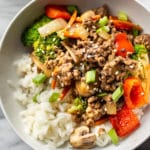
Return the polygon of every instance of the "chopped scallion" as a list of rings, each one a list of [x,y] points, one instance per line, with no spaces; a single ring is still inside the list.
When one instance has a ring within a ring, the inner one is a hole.
[[[108,20],[109,21],[107,16],[104,16],[104,17],[100,19],[98,23],[100,26],[101,27],[106,26],[108,24]]]
[[[147,53],[147,50],[144,45],[140,44],[136,44],[134,47],[136,53],[140,54],[143,53]]]
[[[119,20],[126,21],[128,20],[128,17],[126,13],[122,11],[121,10],[118,14],[118,16]]]
[[[38,93],[34,95],[32,99],[34,103],[35,102],[36,103],[37,102],[37,98],[39,95],[39,93]]]
[[[96,80],[96,70],[91,70],[87,72],[86,71],[85,79],[86,77],[86,82],[87,84],[92,83],[94,83]]]
[[[39,85],[43,83],[47,78],[45,74],[41,73],[39,74],[32,79],[32,82],[37,85]]]
[[[113,128],[109,130],[108,134],[114,144],[118,144],[119,140],[118,136],[114,128]]]
[[[52,93],[52,94],[49,99],[49,102],[56,102],[60,96],[60,93],[56,92]]]
[[[108,93],[100,93],[96,96],[101,97],[103,97],[108,95]]]
[[[110,32],[110,28],[108,26],[104,26],[100,28],[102,29],[102,30],[106,32]]]
[[[122,86],[120,86],[113,92],[112,97],[113,101],[116,102],[120,99],[124,92]]]

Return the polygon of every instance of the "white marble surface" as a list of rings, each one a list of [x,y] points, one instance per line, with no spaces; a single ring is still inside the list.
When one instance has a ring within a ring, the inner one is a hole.
[[[11,128],[6,120],[3,115],[0,109],[0,150],[31,150],[31,148],[25,144],[21,140],[14,132]],[[13,17],[26,3],[30,1],[31,0],[0,0],[0,39],[7,26]],[[142,4],[150,10],[150,0],[138,0],[142,2]],[[146,150],[149,146],[150,148],[150,140],[146,142],[148,143],[144,143],[144,145],[142,146],[146,145],[146,147],[140,147],[139,150],[145,149]]]

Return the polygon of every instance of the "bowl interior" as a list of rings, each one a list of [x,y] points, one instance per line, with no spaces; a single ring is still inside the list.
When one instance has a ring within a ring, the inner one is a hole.
[[[21,57],[23,53],[27,53],[28,52],[27,48],[22,45],[21,40],[21,36],[22,32],[25,28],[27,26],[32,23],[34,19],[38,18],[43,12],[44,6],[48,4],[77,4],[82,11],[100,6],[103,4],[107,4],[109,6],[111,13],[116,14],[121,10],[126,11],[132,21],[136,23],[141,25],[146,33],[150,33],[150,24],[149,20],[150,16],[150,13],[135,1],[127,0],[126,1],[122,0],[79,0],[62,0],[47,0],[39,0],[37,1],[32,1],[24,8],[18,14],[13,20],[6,31],[2,39],[0,47],[1,52],[0,55],[0,99],[1,105],[5,115],[14,129],[20,137],[34,149],[43,149],[43,144],[34,140],[30,137],[24,133],[23,125],[20,118],[19,113],[24,108],[18,104],[13,95],[14,90],[7,85],[7,80],[11,80],[13,82],[14,86],[17,85],[18,78],[14,67],[13,62]],[[150,133],[149,132],[150,128],[149,124],[150,124],[150,110],[148,106],[145,111],[145,115],[142,119],[142,124],[140,128],[127,138],[122,141],[118,146],[111,145],[103,149],[106,150],[115,150],[120,149],[124,150],[128,149],[132,149],[142,143],[145,139],[149,137]],[[54,149],[53,147],[50,149]],[[62,149],[64,148],[59,148]]]

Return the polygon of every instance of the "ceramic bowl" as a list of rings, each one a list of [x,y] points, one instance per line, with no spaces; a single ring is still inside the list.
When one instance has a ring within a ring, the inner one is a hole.
[[[14,84],[17,84],[18,79],[16,71],[13,65],[13,63],[15,60],[20,58],[22,54],[27,52],[26,47],[24,47],[21,41],[21,35],[26,26],[33,22],[33,20],[39,17],[43,13],[43,9],[45,5],[50,4],[74,4],[79,6],[82,11],[100,6],[103,4],[107,4],[113,14],[117,14],[121,10],[125,11],[129,15],[131,20],[136,23],[141,25],[146,33],[150,33],[150,23],[149,19],[150,17],[150,13],[142,6],[137,1],[133,0],[62,0],[35,0],[27,4],[16,16],[12,21],[6,31],[2,39],[0,46],[0,51],[1,49],[0,56],[0,99],[1,107],[6,117],[13,128],[20,137],[20,138],[34,149],[45,150],[44,144],[32,139],[27,135],[26,135],[24,131],[23,124],[19,115],[20,111],[24,109],[17,102],[13,96],[13,91],[7,83],[7,80],[12,80]],[[112,144],[102,149],[105,150],[122,150],[133,149],[145,141],[150,135],[150,109],[148,106],[144,111],[144,116],[141,121],[141,127],[129,136],[122,141],[116,146]],[[59,148],[65,150],[68,148]],[[51,148],[52,150],[55,148]],[[94,148],[97,149],[99,148]]]

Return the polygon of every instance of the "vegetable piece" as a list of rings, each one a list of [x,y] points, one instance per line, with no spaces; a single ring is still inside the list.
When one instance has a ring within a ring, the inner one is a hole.
[[[79,39],[86,40],[89,34],[87,30],[85,29],[83,25],[79,23],[76,23],[71,26],[71,27],[64,31],[64,36],[66,37]]]
[[[123,86],[124,90],[124,96],[125,102],[127,106],[127,107],[132,109],[141,107],[148,103],[148,99],[145,98],[145,94],[143,89],[142,84],[140,80],[134,77],[131,77],[127,78],[124,82]]]
[[[97,30],[98,35],[104,39],[107,40],[111,37],[110,34],[109,34],[104,30],[101,28]]]
[[[98,126],[106,122],[107,120],[108,122],[108,117],[104,117],[99,120],[95,121],[94,125],[97,126]]]
[[[107,16],[104,16],[104,17],[100,19],[98,23],[100,26],[101,27],[106,26],[108,24],[108,20],[109,21]]]
[[[61,94],[57,92],[53,92],[49,99],[49,102],[56,102],[58,99],[60,95]]]
[[[108,95],[108,93],[100,93],[96,96],[101,97],[103,97]]]
[[[87,107],[87,101],[82,99],[82,98],[77,97],[77,99],[76,97],[73,101],[73,104],[71,108],[69,109],[68,110],[69,113],[73,114],[78,112],[82,113],[85,112],[85,111]]]
[[[43,81],[44,83],[47,78],[45,74],[41,73],[37,75],[33,78],[32,82],[37,85],[39,85],[43,83]]]
[[[134,53],[134,48],[132,44],[128,38],[126,33],[118,33],[115,38],[115,43],[117,51],[116,54],[118,56],[126,57],[128,54],[128,53],[132,53],[130,54]]]
[[[140,44],[136,44],[134,47],[136,53],[140,54],[143,53],[147,53],[147,50],[145,46]]]
[[[69,53],[73,59],[75,63],[78,63],[79,62],[78,58],[75,54],[73,50],[65,43],[67,42],[62,41],[61,43]]]
[[[113,128],[109,130],[108,133],[108,134],[112,141],[115,145],[118,144],[119,140],[119,138],[114,128]]]
[[[96,80],[96,70],[91,70],[87,72],[86,73],[85,77],[86,81],[87,84],[94,83]]]
[[[51,5],[47,5],[45,8],[45,12],[48,17],[54,19],[58,18],[62,18],[68,20],[69,20],[71,16],[70,17],[69,11],[68,13],[64,6]]]
[[[142,86],[143,84],[143,88],[145,92],[145,99],[149,100],[147,99],[149,99],[150,85],[150,79],[149,81],[150,73],[150,65],[148,65],[144,68],[146,69],[145,80],[141,83],[143,83]]]
[[[96,16],[92,16],[92,20],[97,21],[102,17],[99,15],[94,15]]]
[[[49,23],[39,28],[38,31],[39,32],[41,37],[44,37],[58,31],[63,29],[67,26],[67,22],[63,19],[62,18],[58,18],[54,20],[53,20]]]
[[[120,11],[118,14],[118,19],[122,21],[127,21],[128,20],[128,16],[127,15],[124,11]]]
[[[38,93],[34,95],[32,99],[33,101],[33,102],[37,103],[37,97],[41,94]]]
[[[56,87],[56,83],[57,83],[56,79],[52,79],[51,86],[52,89],[55,89]]]
[[[123,21],[116,19],[111,19],[111,21],[116,28],[118,29],[130,31],[134,28],[135,29],[139,31],[143,30],[142,29],[139,25],[136,25],[131,22],[127,21]]]
[[[66,29],[66,30],[72,26],[75,21],[77,17],[77,11],[75,10],[70,19],[65,29]]]
[[[54,59],[56,56],[56,52],[55,54],[54,48],[55,46],[59,46],[60,44],[61,39],[58,37],[56,33],[54,33],[52,34],[47,36],[43,38],[41,37],[36,41],[35,41],[33,45],[34,49],[34,53],[43,64],[46,60],[50,59]]]
[[[105,105],[106,110],[107,114],[111,115],[115,115],[117,112],[117,107],[115,102],[107,102]]]
[[[138,44],[137,43],[134,47],[135,52],[131,57],[136,60],[137,60],[143,55],[141,54],[147,53],[148,53],[148,52],[144,45]]]
[[[123,137],[129,135],[131,133],[140,126],[140,123],[137,116],[133,113],[131,109],[130,109],[125,106],[123,106],[123,108],[119,111],[118,111],[116,115],[113,115],[109,117],[109,119],[113,127],[116,131],[118,136]]]
[[[85,83],[84,81],[76,81],[75,86],[77,92],[80,96],[87,97],[91,95],[92,95],[93,88],[94,87],[90,85]]]
[[[123,88],[124,87],[120,86],[113,92],[112,97],[113,101],[116,102],[120,99],[123,94],[124,93]]]
[[[133,28],[132,31],[133,36],[135,37],[139,35],[139,31],[137,29]]]
[[[60,99],[63,100],[66,95],[67,95],[71,88],[69,87],[71,86],[68,86],[64,88],[60,96]]]
[[[69,5],[68,7],[67,5],[67,11],[71,14],[73,14],[76,9],[77,13],[79,10],[77,6],[73,5]]]
[[[47,77],[50,77],[51,75],[51,71],[47,69],[46,65],[41,62],[40,61],[36,55],[35,57],[34,51],[31,55],[31,57],[32,61],[36,64],[38,68],[42,70]]]
[[[43,17],[40,17],[37,21],[27,28],[26,29],[23,33],[22,37],[22,41],[25,46],[32,46],[34,42],[38,40],[40,36],[39,31],[38,33],[38,28],[50,22],[52,20],[46,16],[41,16]]]

